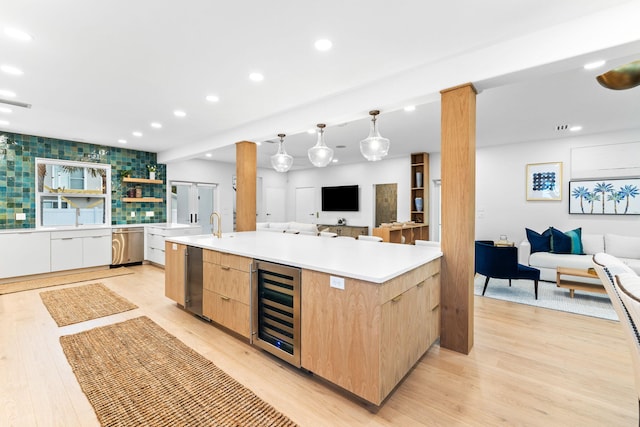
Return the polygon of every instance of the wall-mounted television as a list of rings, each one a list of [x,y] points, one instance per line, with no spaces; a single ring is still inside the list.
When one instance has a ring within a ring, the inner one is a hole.
[[[321,187],[322,211],[359,211],[359,189],[358,185],[348,185],[346,186],[341,186]]]

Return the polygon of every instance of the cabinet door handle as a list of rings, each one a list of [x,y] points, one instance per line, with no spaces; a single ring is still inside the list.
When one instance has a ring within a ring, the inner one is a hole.
[[[402,294],[401,294],[397,296],[392,299],[391,301],[395,303],[396,302],[400,301],[402,297]]]
[[[223,270],[230,270],[230,266],[224,265],[222,265],[221,268]]]
[[[225,301],[229,301],[230,299],[230,297],[222,296],[220,296],[221,299]]]
[[[425,283],[424,281],[417,284],[418,289],[419,288],[423,287]]]

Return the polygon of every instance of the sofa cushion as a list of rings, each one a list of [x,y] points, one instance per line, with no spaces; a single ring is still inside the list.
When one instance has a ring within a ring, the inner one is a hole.
[[[625,236],[606,233],[604,237],[605,245],[605,252],[613,256],[620,258],[625,258],[640,259],[640,237]]]
[[[583,254],[583,251],[581,239],[581,227],[564,233],[552,227],[551,228],[551,252],[559,254],[574,254],[578,255]]]
[[[530,256],[529,265],[533,267],[540,268],[556,269],[558,267],[564,267],[581,269],[585,270],[592,267],[592,255],[556,254],[548,252],[539,252],[533,254]]]
[[[619,258],[619,260],[633,270],[636,274],[640,275],[640,259],[623,258]]]
[[[269,228],[274,230],[283,231],[289,228],[289,223],[287,222],[272,222],[269,224]]]
[[[316,233],[318,232],[316,224],[307,223],[291,222],[289,224],[289,228],[301,232],[311,232]]]
[[[256,225],[256,230],[261,230],[268,229],[269,227],[269,223],[267,222],[257,222]]]
[[[525,228],[527,238],[530,244],[531,248],[531,253],[540,252],[549,252],[551,249],[551,229],[549,228],[540,234],[530,229]]]
[[[604,240],[604,236],[601,234],[582,234],[582,240],[583,252],[586,254],[595,254],[605,252]]]

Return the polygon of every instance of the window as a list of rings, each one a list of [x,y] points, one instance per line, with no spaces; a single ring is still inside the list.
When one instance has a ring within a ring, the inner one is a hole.
[[[36,183],[36,201],[37,209],[36,218],[38,227],[58,226],[111,225],[111,166],[103,164],[36,158],[36,165],[37,176]]]

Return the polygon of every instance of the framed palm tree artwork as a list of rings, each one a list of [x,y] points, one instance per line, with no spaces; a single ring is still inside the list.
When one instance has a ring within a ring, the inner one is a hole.
[[[617,215],[640,215],[640,178],[623,179],[572,181],[569,182],[569,214],[585,214],[594,215],[598,214]]]
[[[527,164],[526,179],[526,199],[529,201],[558,201],[562,200],[562,162],[553,162],[551,163],[543,163]]]

